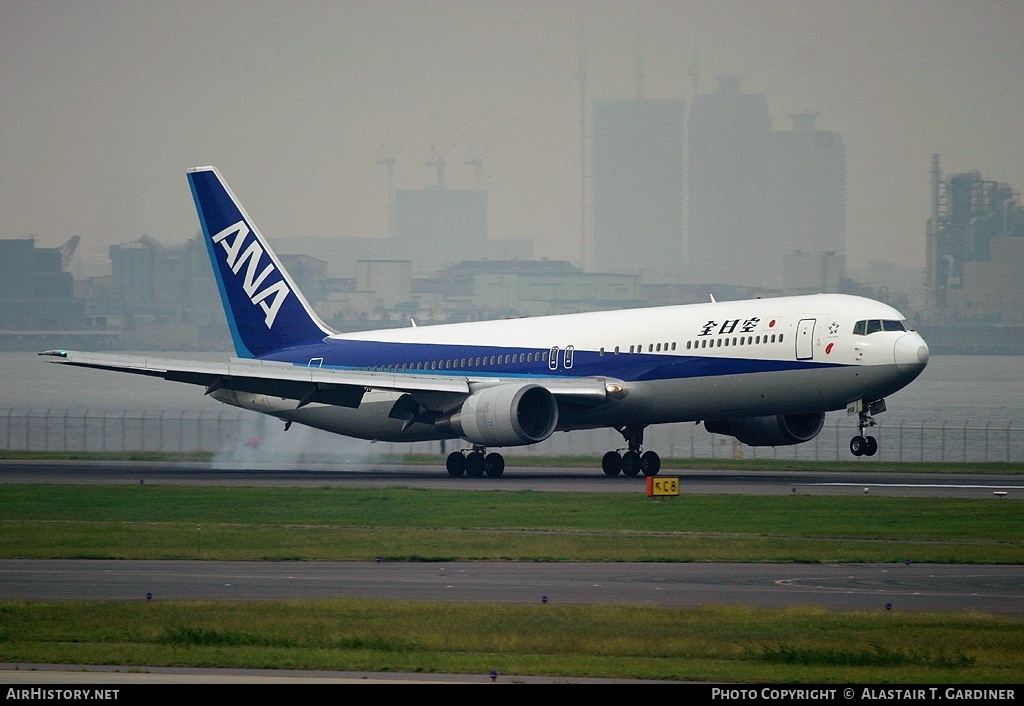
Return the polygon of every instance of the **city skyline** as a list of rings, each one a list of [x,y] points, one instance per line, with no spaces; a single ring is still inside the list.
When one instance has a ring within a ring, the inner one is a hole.
[[[86,251],[149,236],[172,243],[191,236],[198,228],[183,172],[190,165],[216,163],[271,239],[308,236],[386,237],[388,231],[387,182],[381,154],[395,157],[395,187],[419,189],[437,180],[430,155],[447,159],[446,183],[454,189],[475,188],[474,155],[484,160],[479,184],[489,193],[489,235],[495,239],[534,239],[537,256],[578,260],[580,227],[579,112],[580,17],[585,27],[588,100],[630,98],[640,55],[645,97],[692,101],[694,56],[699,56],[700,92],[711,92],[714,74],[743,75],[743,91],[767,96],[774,130],[787,129],[789,113],[818,112],[818,127],[842,134],[848,155],[847,252],[853,266],[885,254],[896,264],[924,266],[930,155],[940,153],[946,173],[974,170],[1019,189],[1024,180],[1024,118],[1016,105],[1022,82],[1024,5],[1016,2],[794,2],[733,2],[482,2],[290,4],[77,2],[0,3],[0,109],[5,130],[0,183],[0,238],[35,236],[40,247],[53,247],[78,234]]]

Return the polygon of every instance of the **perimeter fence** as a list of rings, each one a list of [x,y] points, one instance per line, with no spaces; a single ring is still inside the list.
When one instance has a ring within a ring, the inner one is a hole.
[[[282,421],[248,411],[226,409],[215,412],[196,411],[24,410],[0,410],[0,449],[14,451],[72,452],[205,452],[214,454],[215,460],[249,462],[353,461],[381,455],[414,453],[438,454],[464,447],[464,442],[375,443],[343,437],[295,425],[286,432]],[[1024,428],[1012,422],[941,422],[882,419],[870,432],[880,443],[876,456],[859,458],[865,462],[891,461],[964,462],[1024,462]],[[804,444],[775,447],[749,447],[728,436],[707,433],[703,426],[690,423],[652,426],[645,431],[645,448],[657,450],[664,458],[749,458],[809,460],[853,460],[848,444],[856,429],[854,419],[840,413],[826,418],[825,426],[815,439]],[[541,444],[501,449],[506,456],[600,455],[605,451],[625,446],[621,436],[610,428],[557,433]]]

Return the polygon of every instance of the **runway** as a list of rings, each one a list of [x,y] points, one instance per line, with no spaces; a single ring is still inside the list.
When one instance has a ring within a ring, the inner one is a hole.
[[[212,485],[342,487],[374,487],[401,486],[455,490],[526,490],[560,492],[644,492],[644,478],[606,477],[598,468],[514,466],[512,460],[501,478],[450,478],[441,466],[364,463],[338,464],[304,464],[289,468],[248,464],[244,467],[208,463],[113,461],[0,460],[0,483],[150,483]],[[846,495],[869,493],[898,497],[1024,497],[1024,475],[1005,474],[912,473],[879,469],[873,465],[862,470],[812,471],[783,470],[763,471],[690,469],[664,469],[660,475],[680,477],[680,493],[778,495],[783,494]]]
[[[813,606],[842,611],[981,611],[1018,616],[1024,615],[1024,566],[990,566],[874,564],[579,563],[447,562],[443,563],[151,561],[84,560],[4,560],[0,562],[0,599],[117,601],[206,600],[278,600],[351,597],[380,599],[549,605],[619,603],[673,606],[750,605],[768,608]]]

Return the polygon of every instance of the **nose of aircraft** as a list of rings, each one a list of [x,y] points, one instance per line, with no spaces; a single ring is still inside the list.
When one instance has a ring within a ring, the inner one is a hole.
[[[900,337],[895,343],[894,348],[895,364],[900,371],[905,374],[916,376],[924,369],[929,359],[929,353],[928,346],[920,335],[914,331]]]

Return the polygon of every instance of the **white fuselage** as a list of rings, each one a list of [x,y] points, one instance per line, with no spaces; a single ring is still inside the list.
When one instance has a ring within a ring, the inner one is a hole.
[[[928,359],[927,346],[918,334],[907,329],[898,310],[875,301],[847,295],[817,295],[676,306],[373,331],[329,336],[322,345],[278,354],[275,359],[301,366],[311,365],[378,372],[466,378],[471,390],[503,383],[574,378],[599,378],[619,388],[599,405],[561,408],[558,429],[651,424],[830,411],[858,400],[876,400],[898,391],[921,373]],[[293,400],[227,390],[212,393],[219,400],[345,435],[371,439],[414,441],[449,436],[428,423],[406,426],[388,415],[402,393],[369,389],[357,409],[314,404],[300,406]],[[894,329],[855,333],[858,322],[875,322]],[[443,393],[438,393],[438,407],[444,407]]]

